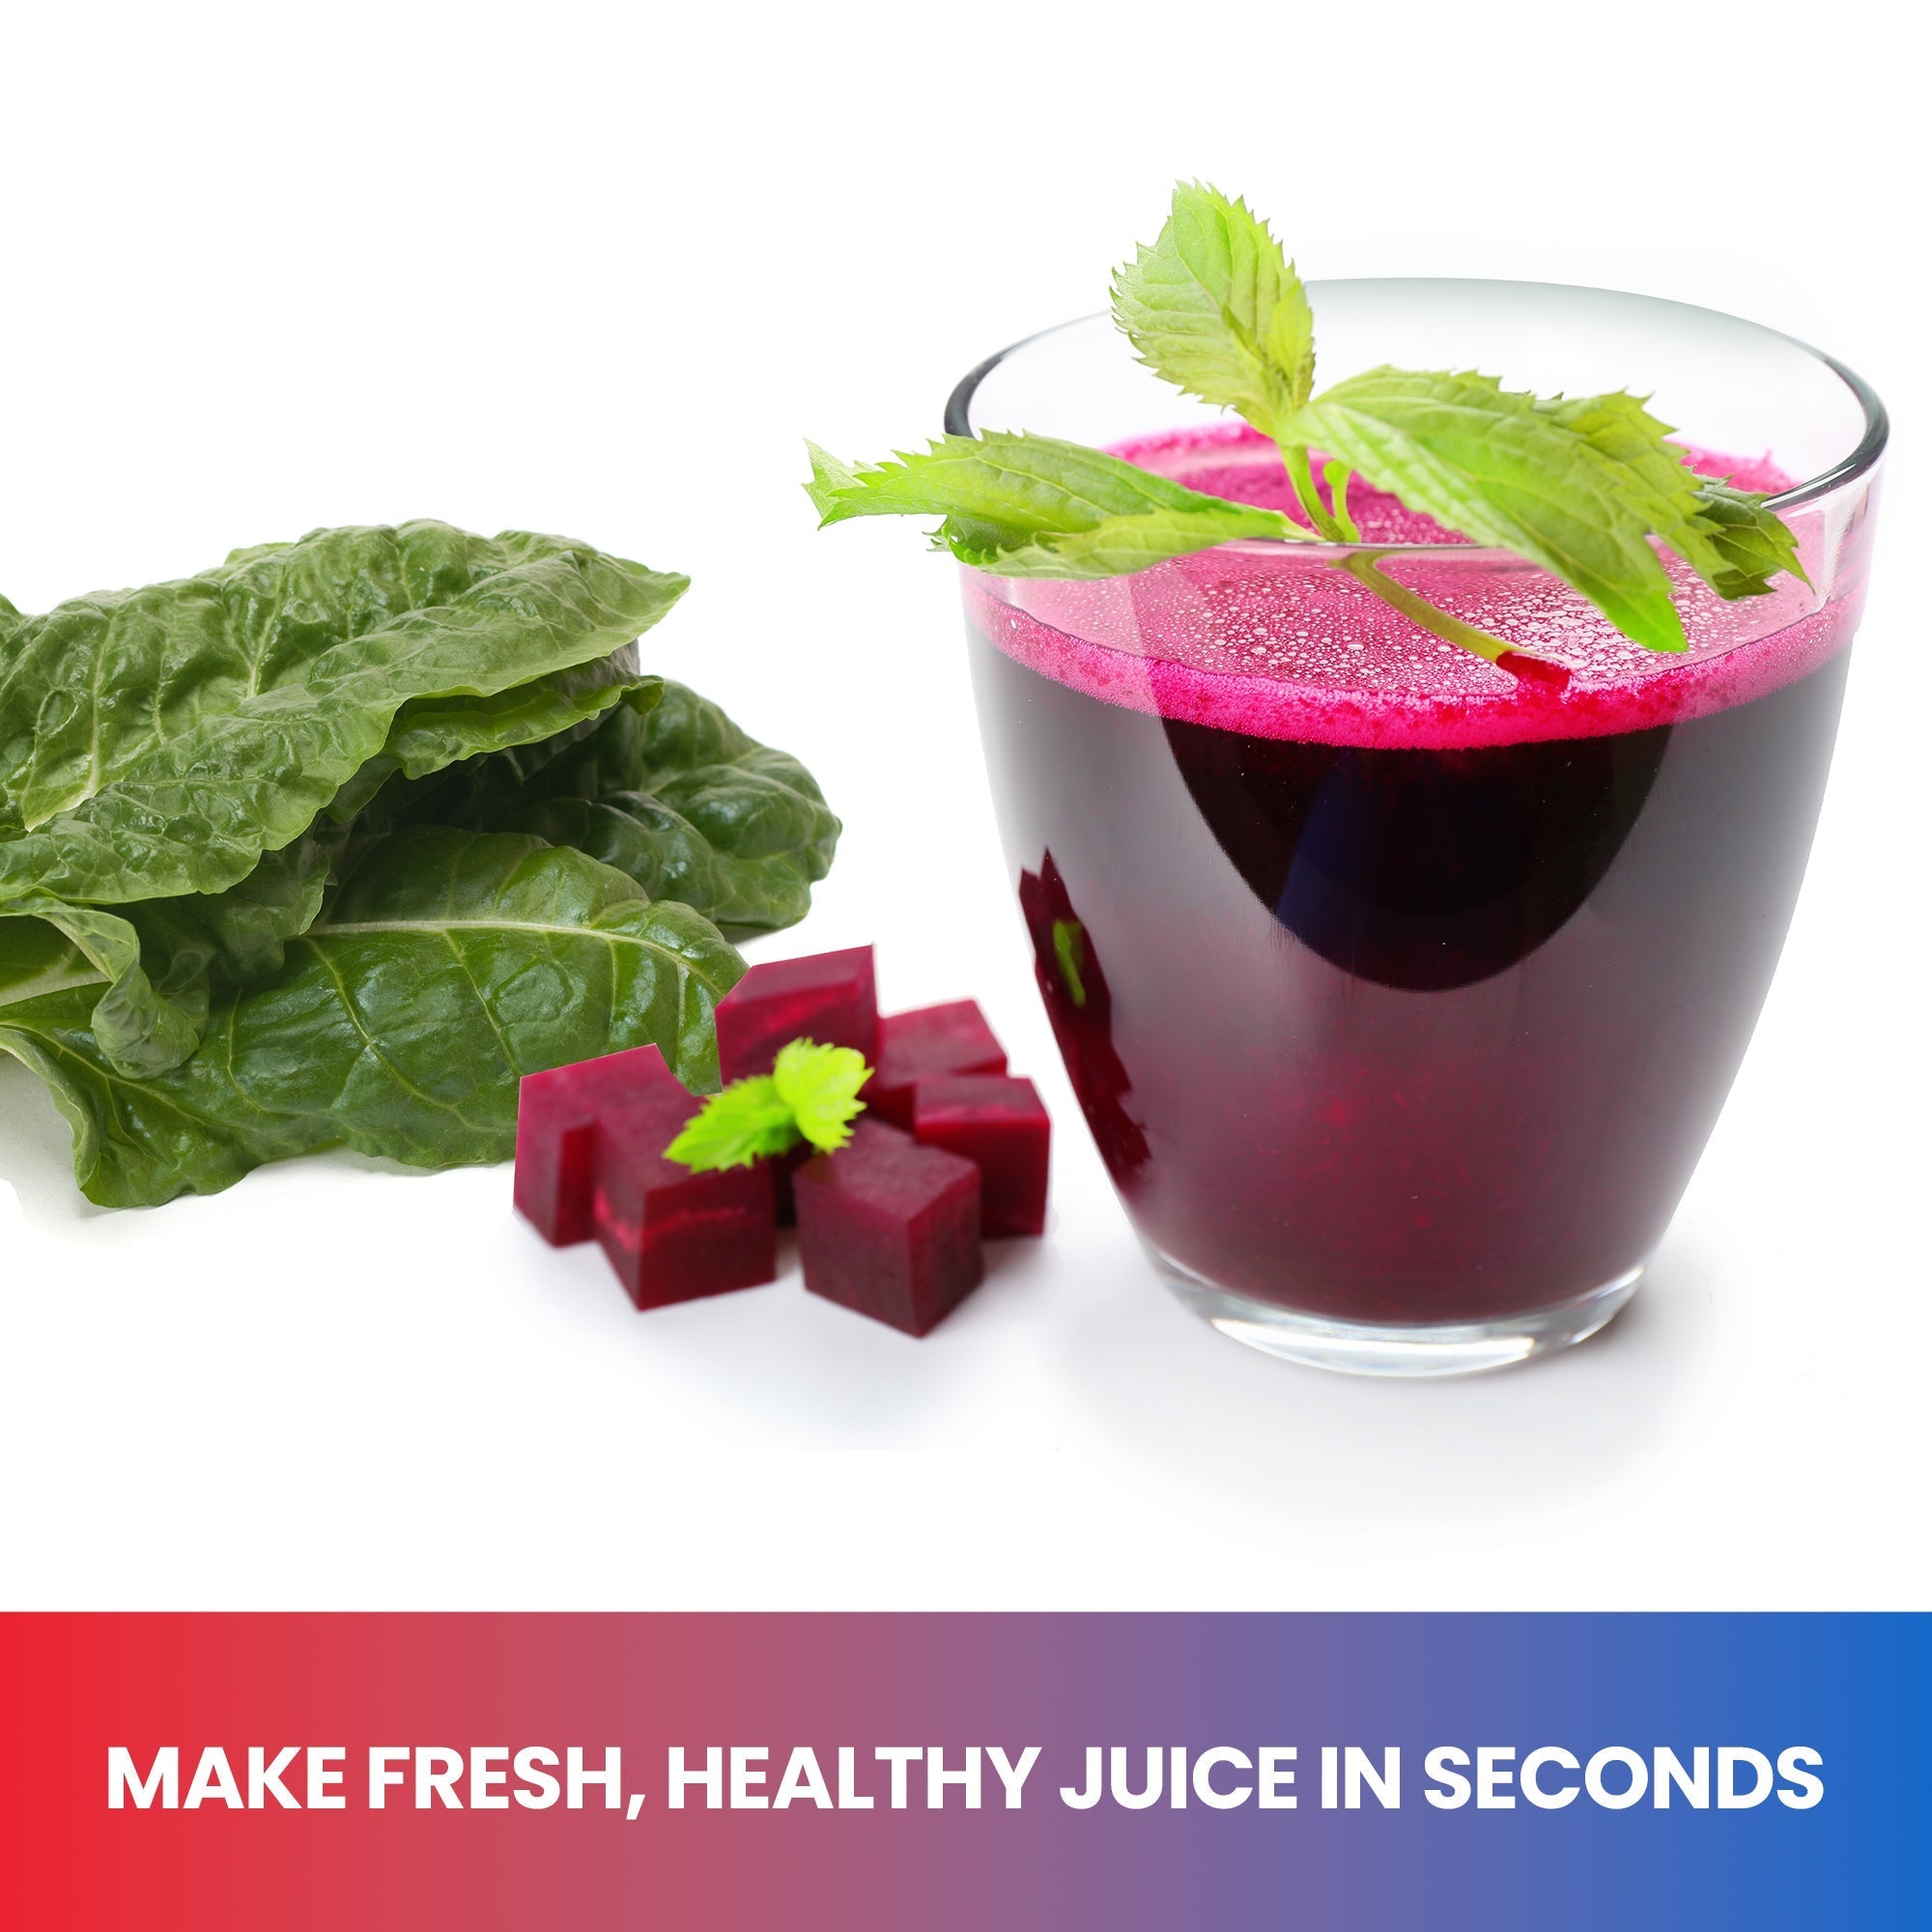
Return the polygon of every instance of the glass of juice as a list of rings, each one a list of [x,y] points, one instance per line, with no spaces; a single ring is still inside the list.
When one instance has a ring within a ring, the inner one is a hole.
[[[1690,647],[1664,656],[1627,639],[1559,581],[1508,553],[1480,549],[1355,483],[1356,547],[1243,541],[1103,582],[1020,581],[962,570],[970,649],[992,793],[1041,990],[1072,1084],[1113,1182],[1156,1268],[1179,1298],[1231,1337],[1290,1359],[1362,1373],[1436,1376],[1497,1367],[1586,1338],[1627,1303],[1675,1209],[1740,1065],[1780,952],[1815,830],[1865,584],[1886,418],[1869,387],[1833,360],[1762,327],[1680,304],[1572,287],[1447,280],[1359,280],[1311,284],[1325,381],[1376,366],[1483,370],[1543,394],[1632,389],[1673,426],[1700,469],[1765,492],[1797,537],[1807,583],[1779,575],[1767,594],[1725,603],[1666,554]],[[948,431],[1030,430],[1100,446],[1208,493],[1292,510],[1291,488],[1273,444],[1160,384],[1097,315],[1036,335],[974,370],[950,399]],[[1373,598],[1343,565],[1373,554],[1385,576],[1535,656],[1486,662]]]

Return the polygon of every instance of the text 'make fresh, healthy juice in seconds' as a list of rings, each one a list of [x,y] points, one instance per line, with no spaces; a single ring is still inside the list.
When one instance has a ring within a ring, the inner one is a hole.
[[[993,786],[1050,1013],[1090,1126],[1139,1232],[1173,1275],[1338,1322],[1473,1323],[1601,1291],[1641,1265],[1662,1234],[1718,1116],[1769,985],[1802,879],[1835,733],[1858,595],[1825,604],[1788,576],[1765,598],[1723,604],[1671,564],[1691,648],[1664,658],[1622,637],[1552,577],[1494,553],[1436,551],[1388,558],[1388,573],[1483,629],[1561,660],[1569,674],[1516,658],[1501,668],[1415,628],[1330,564],[1283,545],[1231,545],[1099,582],[965,578],[973,664]],[[1214,495],[1288,508],[1291,492],[1274,445],[1243,429],[1215,428],[1123,444],[1117,453]],[[1357,484],[1352,508],[1366,542],[1454,544],[1438,526]],[[1787,486],[1772,464],[1699,460],[1748,490]]]

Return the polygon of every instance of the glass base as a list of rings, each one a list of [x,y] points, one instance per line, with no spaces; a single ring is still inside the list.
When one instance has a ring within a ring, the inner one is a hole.
[[[1508,1366],[1581,1342],[1602,1329],[1632,1299],[1644,1269],[1642,1263],[1594,1291],[1552,1307],[1463,1323],[1360,1324],[1281,1307],[1215,1286],[1148,1244],[1148,1251],[1159,1273],[1178,1298],[1226,1336],[1282,1359],[1349,1374],[1388,1377],[1435,1378],[1472,1374]]]

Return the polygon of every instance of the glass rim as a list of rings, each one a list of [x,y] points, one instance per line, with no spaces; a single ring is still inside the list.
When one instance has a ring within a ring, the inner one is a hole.
[[[1779,513],[1810,503],[1872,472],[1883,456],[1889,440],[1889,414],[1871,384],[1838,359],[1783,331],[1698,304],[1579,284],[1531,282],[1503,278],[1466,277],[1350,277],[1330,279],[1357,284],[1475,283],[1492,289],[1562,290],[1590,295],[1610,295],[1735,322],[1791,345],[1830,370],[1847,388],[1862,412],[1864,430],[1854,448],[1819,473],[1769,497],[1769,507]],[[947,435],[973,436],[969,411],[980,384],[993,370],[1023,350],[1048,336],[1109,318],[1109,312],[1101,309],[1032,332],[989,355],[958,381],[946,401],[943,423]],[[1371,551],[1378,554],[1454,551],[1473,561],[1472,554],[1512,557],[1516,554],[1468,545],[1395,543],[1325,544],[1268,538],[1239,539],[1228,548],[1263,547],[1298,553]],[[1311,294],[1319,293],[1323,282],[1308,283]]]

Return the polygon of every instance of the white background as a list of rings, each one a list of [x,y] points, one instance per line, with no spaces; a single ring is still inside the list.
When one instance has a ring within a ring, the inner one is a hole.
[[[12,1062],[0,1069],[0,1601],[12,1606],[1923,1606],[1932,1350],[1926,1204],[1925,524],[1924,95],[1902,7],[1651,4],[1244,9],[331,5],[7,8],[0,20],[0,584],[20,608],[205,567],[235,547],[331,523],[412,517],[564,530],[696,580],[646,654],[812,765],[849,829],[812,919],[761,952],[876,942],[888,1005],[977,994],[1057,1114],[1056,1226],[921,1344],[805,1297],[797,1282],[639,1318],[591,1249],[554,1255],[510,1217],[507,1169],[421,1178],[338,1154],[261,1172],[225,1196],[107,1215],[75,1194],[55,1110]],[[1277,1365],[1196,1326],[1151,1280],[1098,1173],[1038,1012],[977,760],[952,571],[900,524],[811,531],[799,438],[867,456],[936,430],[945,391],[989,350],[1101,302],[1108,269],[1154,227],[1180,174],[1247,193],[1314,276],[1447,271],[1599,283],[1728,308],[1826,346],[1874,381],[1896,418],[1878,574],[1812,871],[1776,988],[1724,1121],[1634,1308],[1574,1356],[1462,1384],[1381,1386]]]

